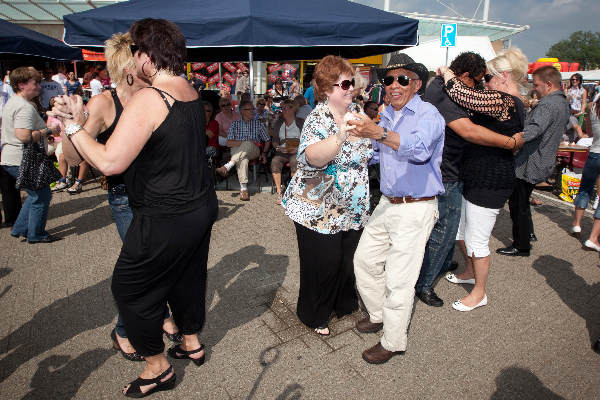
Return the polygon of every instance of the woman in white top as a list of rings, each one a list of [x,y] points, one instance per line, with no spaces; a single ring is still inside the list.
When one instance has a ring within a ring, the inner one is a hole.
[[[600,99],[592,104],[589,113],[590,122],[593,139],[588,158],[584,166],[579,191],[574,201],[575,209],[573,224],[570,233],[579,238],[581,231],[580,222],[591,198],[593,199],[595,183],[600,175]],[[585,249],[600,251],[600,244],[599,240],[600,230],[600,207],[598,207],[594,214],[594,223],[588,239],[584,244]],[[600,194],[600,187],[596,186],[596,191]]]
[[[277,190],[278,197],[277,204],[281,204],[282,196],[282,169],[288,162],[291,172],[291,176],[294,176],[297,166],[297,161],[296,157],[300,136],[304,123],[304,119],[296,118],[296,113],[298,109],[297,103],[290,99],[285,99],[282,103],[282,112],[279,118],[275,122],[273,128],[273,146],[277,151],[271,162],[271,167],[273,180]]]
[[[583,88],[582,83],[582,75],[578,73],[571,75],[568,86],[565,93],[571,109],[572,114],[579,115],[585,110],[587,101],[587,91]]]

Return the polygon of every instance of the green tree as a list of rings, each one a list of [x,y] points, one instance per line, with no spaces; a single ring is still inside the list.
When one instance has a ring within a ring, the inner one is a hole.
[[[550,47],[546,54],[547,57],[557,57],[559,61],[572,62],[579,62],[581,70],[588,70],[600,68],[600,32],[582,31],[576,31],[568,39],[559,41]]]

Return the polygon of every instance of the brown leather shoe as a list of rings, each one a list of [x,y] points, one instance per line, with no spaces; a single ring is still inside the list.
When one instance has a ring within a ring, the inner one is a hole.
[[[244,201],[248,201],[250,200],[248,191],[246,190],[241,190],[240,193],[240,200]]]
[[[223,177],[227,177],[228,173],[228,171],[226,167],[225,166],[221,166],[216,169],[216,172]]]
[[[364,333],[374,333],[380,331],[383,327],[383,323],[373,323],[371,322],[369,317],[366,317],[356,323],[356,327],[359,332]]]
[[[377,344],[370,348],[366,350],[362,353],[362,358],[367,362],[373,364],[382,364],[386,362],[395,355],[399,355],[404,354],[404,351],[397,351],[395,352],[384,349],[379,341]]]

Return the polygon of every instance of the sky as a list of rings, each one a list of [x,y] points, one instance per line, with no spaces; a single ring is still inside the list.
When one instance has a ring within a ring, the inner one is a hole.
[[[519,25],[529,25],[530,29],[516,35],[512,41],[512,45],[520,47],[531,62],[545,56],[551,45],[570,36],[573,32],[581,30],[586,31],[599,32],[598,18],[600,14],[600,0],[490,0],[489,21],[503,22]],[[390,11],[414,12],[437,15],[456,16],[453,12],[442,4],[447,5],[464,17],[472,18],[480,0],[390,0]],[[354,0],[359,3],[383,9],[385,0]],[[481,20],[483,3],[479,8],[476,18]]]

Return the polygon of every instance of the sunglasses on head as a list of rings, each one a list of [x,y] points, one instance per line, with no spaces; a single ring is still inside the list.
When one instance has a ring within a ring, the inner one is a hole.
[[[387,76],[383,78],[383,82],[385,86],[389,86],[393,84],[395,80],[402,86],[408,86],[411,80],[417,80],[419,79],[410,78],[409,76],[405,75],[400,75],[395,77],[393,76]]]
[[[487,84],[488,83],[493,79],[494,75],[492,74],[485,74],[484,76],[484,80]]]
[[[132,55],[136,55],[135,54],[139,49],[139,48],[136,44],[132,44],[131,43],[130,48]]]
[[[343,80],[343,81],[339,83],[333,84],[333,86],[338,86],[343,90],[348,90],[352,85],[354,88],[355,84],[355,80],[354,78],[351,80]]]

